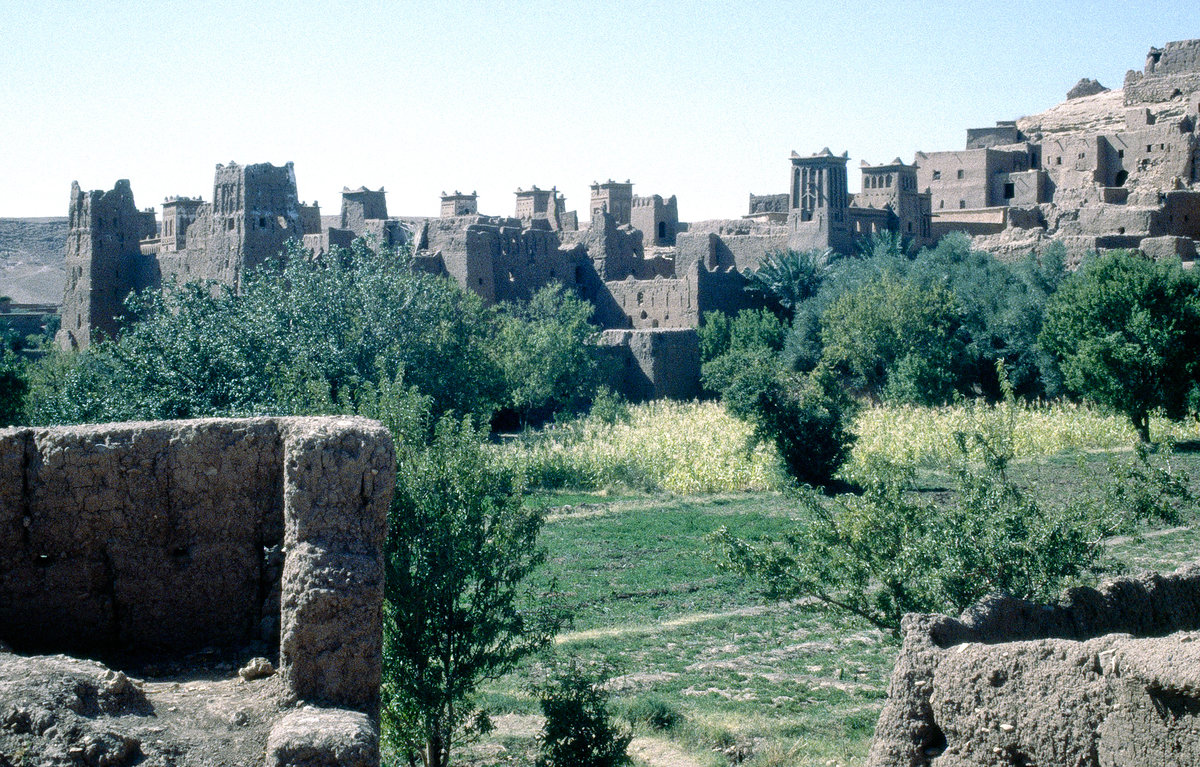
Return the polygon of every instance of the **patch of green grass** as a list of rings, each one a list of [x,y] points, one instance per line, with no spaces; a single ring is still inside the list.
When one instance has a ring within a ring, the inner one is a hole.
[[[694,496],[624,491],[619,494],[556,491],[540,493],[535,500],[552,506],[541,538],[550,558],[542,577],[553,577],[575,613],[575,623],[559,635],[554,652],[618,664],[621,672],[612,681],[615,713],[626,711],[647,700],[657,700],[679,716],[671,727],[659,729],[639,720],[634,731],[641,738],[666,739],[702,765],[729,765],[732,753],[751,767],[838,764],[845,767],[863,764],[899,646],[867,625],[806,603],[768,604],[745,579],[717,569],[704,536],[722,524],[741,537],[777,536],[790,528],[794,502],[778,492],[749,492]],[[486,706],[526,728],[519,736],[506,724],[464,753],[463,764],[531,764],[537,747],[527,724],[539,711],[528,687],[546,661],[537,658],[487,687]],[[1055,498],[1084,492],[1105,474],[1114,454],[1079,451],[1015,460],[1010,471],[1019,483]],[[1133,568],[1169,570],[1198,557],[1200,527],[1178,530],[1147,529],[1140,538],[1117,539],[1110,548]],[[946,467],[930,461],[918,472],[918,490],[936,501],[950,501],[955,481]],[[1190,476],[1193,490],[1200,489],[1200,452],[1180,451],[1171,461]]]

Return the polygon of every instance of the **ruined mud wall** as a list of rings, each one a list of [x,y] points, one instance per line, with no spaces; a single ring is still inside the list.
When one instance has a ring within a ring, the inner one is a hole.
[[[599,344],[614,360],[612,367],[613,375],[610,385],[628,399],[635,401],[663,398],[689,399],[699,395],[700,359],[698,333],[693,329],[654,329],[650,330],[607,330],[601,333]]]
[[[1143,72],[1131,71],[1127,72],[1124,83],[1124,96],[1126,105],[1161,102],[1200,89],[1200,40],[1168,42],[1162,49],[1150,48]]]
[[[1072,588],[1057,605],[1041,605],[1004,597],[988,597],[957,619],[939,615],[906,615],[903,622],[904,643],[890,682],[888,700],[878,722],[868,762],[872,767],[918,766],[1068,764],[1084,767],[1133,767],[1152,764],[1200,766],[1200,567],[1194,564],[1167,575],[1148,573],[1111,580],[1097,589]]]
[[[377,701],[380,664],[383,538],[394,479],[394,457],[389,433],[375,422],[351,418],[224,419],[0,430],[0,640],[26,652],[126,650],[177,653],[208,646],[238,646],[258,638],[279,644],[282,670],[294,695],[368,707]]]
[[[601,303],[595,316],[600,325],[607,328],[696,328],[699,323],[698,303],[694,279],[673,278],[667,279],[659,277],[651,280],[629,279],[604,283],[607,291],[612,298],[611,303]],[[617,312],[603,311],[613,306]]]

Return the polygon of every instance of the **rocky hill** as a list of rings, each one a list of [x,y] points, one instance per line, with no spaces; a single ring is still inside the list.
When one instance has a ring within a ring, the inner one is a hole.
[[[59,304],[62,300],[65,282],[65,253],[69,219],[62,217],[41,218],[0,218],[0,296],[7,296],[17,303],[38,304]]]

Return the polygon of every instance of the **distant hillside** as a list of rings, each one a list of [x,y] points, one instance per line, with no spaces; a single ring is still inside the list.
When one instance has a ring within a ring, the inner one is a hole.
[[[63,297],[65,281],[65,251],[69,220],[63,216],[42,218],[0,218],[0,295],[7,296],[17,303],[60,304]]]

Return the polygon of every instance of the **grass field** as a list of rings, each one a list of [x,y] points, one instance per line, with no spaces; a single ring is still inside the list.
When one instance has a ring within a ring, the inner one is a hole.
[[[641,764],[665,767],[744,765],[860,765],[864,760],[898,647],[885,635],[863,624],[802,604],[768,604],[742,579],[717,570],[703,536],[723,524],[740,536],[775,535],[787,528],[791,502],[780,494],[762,491],[703,495],[558,493],[539,498],[553,506],[542,539],[551,556],[546,575],[555,577],[575,613],[575,625],[558,637],[556,652],[617,663],[622,673],[613,683],[615,709],[635,713],[658,712],[659,723],[675,718],[673,726],[654,727],[638,716],[632,750]],[[460,761],[475,765],[531,765],[540,721],[528,686],[542,661],[537,661],[490,685],[485,696],[498,728],[463,753]],[[1180,527],[1113,542],[1112,549],[1138,567],[1169,569],[1197,558],[1200,529]],[[1022,460],[1013,469],[1022,481],[1058,493],[1079,487],[1083,477],[1103,472],[1108,455],[1084,452],[1066,456]],[[933,499],[947,495],[940,472],[932,467],[921,473],[921,486]],[[1174,462],[1192,477],[1193,488],[1200,477],[1200,452],[1176,454]]]

